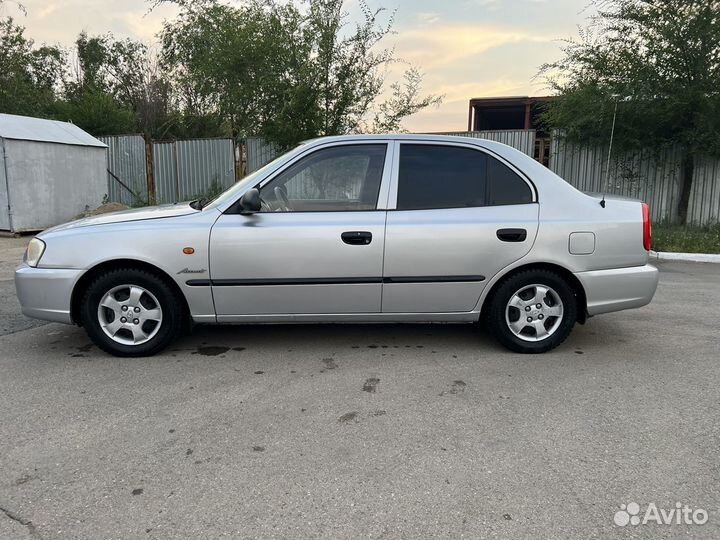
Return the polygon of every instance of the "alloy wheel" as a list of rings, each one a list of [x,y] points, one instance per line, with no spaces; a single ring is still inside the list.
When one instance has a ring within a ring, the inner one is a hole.
[[[148,290],[138,285],[126,284],[114,287],[105,293],[99,303],[97,313],[98,321],[103,332],[115,342],[125,345],[139,345],[150,341],[157,333],[162,325],[163,315],[160,304],[155,296]]]
[[[555,333],[561,324],[564,311],[562,302],[557,292],[549,286],[540,284],[533,284],[525,286],[517,291],[510,298],[506,306],[505,315],[507,325],[511,332],[518,338],[524,341],[534,342],[541,341],[548,338]]]

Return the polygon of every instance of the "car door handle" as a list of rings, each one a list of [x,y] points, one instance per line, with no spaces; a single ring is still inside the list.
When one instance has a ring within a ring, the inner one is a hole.
[[[372,233],[365,231],[349,231],[341,233],[341,238],[344,243],[351,245],[367,245],[371,243],[372,239]]]
[[[527,232],[525,229],[513,228],[506,229],[501,229],[497,230],[497,236],[499,240],[506,242],[522,242],[526,240],[527,236]]]

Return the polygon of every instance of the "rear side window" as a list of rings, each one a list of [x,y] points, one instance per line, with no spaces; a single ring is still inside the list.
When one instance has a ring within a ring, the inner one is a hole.
[[[481,151],[461,147],[412,144],[401,144],[397,210],[409,210],[476,207],[496,205],[521,204],[532,202],[532,192],[524,180],[502,163]]]
[[[487,170],[488,194],[487,205],[493,206],[498,205],[505,205],[524,204],[532,202],[532,191],[525,181],[507,166],[492,156],[488,156]]]
[[[480,152],[460,147],[401,144],[397,209],[406,210],[484,206],[486,193],[486,168],[487,156]]]

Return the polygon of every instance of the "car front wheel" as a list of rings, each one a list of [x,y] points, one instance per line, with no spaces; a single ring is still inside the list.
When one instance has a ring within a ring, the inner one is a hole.
[[[83,325],[92,341],[101,349],[116,356],[147,356],[155,354],[170,344],[182,331],[185,311],[182,303],[170,286],[160,277],[152,273],[135,269],[118,269],[101,274],[90,284],[84,295],[81,306],[81,317]]]
[[[540,353],[548,351],[560,345],[569,335],[577,318],[577,303],[573,289],[559,274],[546,270],[526,270],[509,277],[496,290],[490,302],[488,320],[492,332],[501,343],[513,351],[524,353]]]

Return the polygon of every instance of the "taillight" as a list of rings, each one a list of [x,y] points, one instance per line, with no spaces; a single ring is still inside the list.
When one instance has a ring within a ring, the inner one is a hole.
[[[652,226],[650,218],[650,209],[648,203],[642,203],[643,221],[643,246],[646,251],[650,251],[652,244]]]

